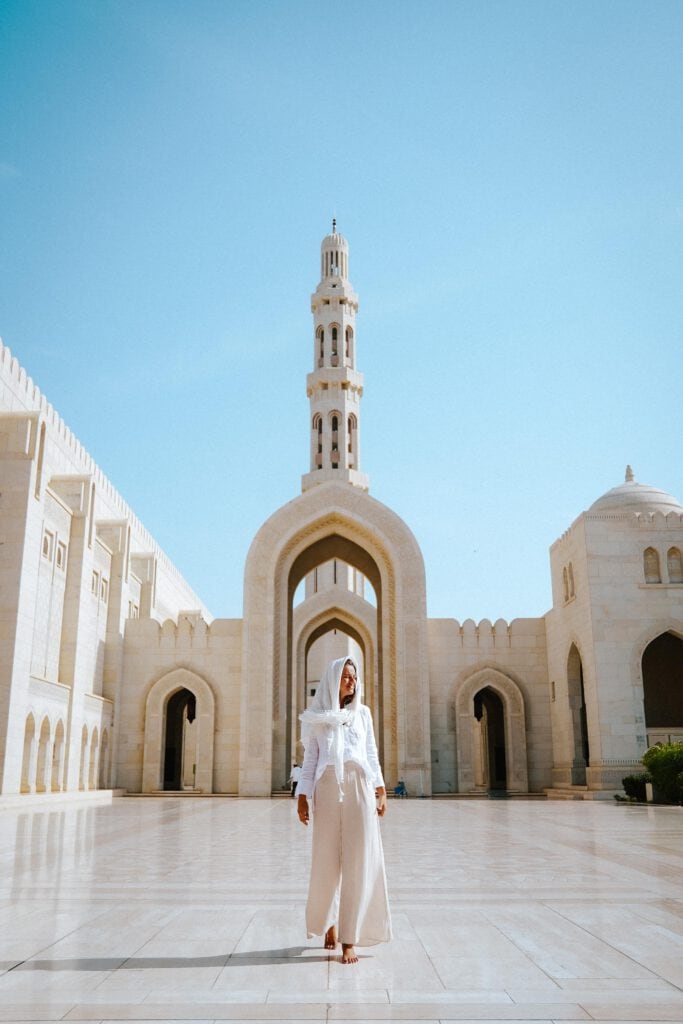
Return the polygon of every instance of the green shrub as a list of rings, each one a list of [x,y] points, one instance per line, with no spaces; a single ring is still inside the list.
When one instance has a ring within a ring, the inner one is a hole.
[[[622,779],[622,786],[627,796],[635,799],[640,802],[646,802],[646,783],[652,782],[652,777],[648,771],[644,773],[628,775]]]
[[[683,773],[683,743],[671,743],[651,747],[643,756],[642,760],[652,777],[652,782],[658,793],[665,802],[672,803],[680,803],[682,794],[679,778]]]

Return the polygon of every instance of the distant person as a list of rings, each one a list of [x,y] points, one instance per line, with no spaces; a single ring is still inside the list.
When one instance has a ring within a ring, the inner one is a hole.
[[[295,762],[292,766],[289,782],[291,787],[291,797],[294,798],[296,794],[301,772],[301,767]]]
[[[356,662],[351,658],[340,658],[329,664],[318,687],[311,707],[300,716],[305,753],[298,789],[298,817],[307,826],[310,818],[309,799],[313,805],[313,835],[311,872],[306,914],[308,936],[324,935],[324,948],[334,950],[341,941],[343,963],[358,963],[355,946],[368,946],[391,940],[392,935],[382,845],[378,817],[383,817],[386,810],[386,790],[378,758],[370,709],[361,703],[361,682]]]

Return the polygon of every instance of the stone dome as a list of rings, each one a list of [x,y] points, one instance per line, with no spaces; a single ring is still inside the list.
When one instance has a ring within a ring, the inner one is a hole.
[[[321,250],[332,248],[348,250],[348,243],[345,237],[336,230],[336,220],[333,220],[333,228],[332,232],[324,237],[321,243]]]
[[[659,489],[647,484],[642,484],[635,481],[632,469],[628,465],[624,483],[613,488],[596,500],[590,507],[589,512],[650,512],[659,511],[666,514],[672,511],[683,514],[683,507],[675,497]]]

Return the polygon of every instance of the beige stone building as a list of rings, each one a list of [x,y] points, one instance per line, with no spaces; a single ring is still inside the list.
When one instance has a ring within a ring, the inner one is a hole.
[[[361,660],[388,785],[404,782],[410,795],[498,793],[580,796],[610,795],[652,741],[683,736],[683,508],[673,496],[635,481],[632,473],[578,517],[550,549],[553,606],[543,618],[487,621],[427,619],[423,556],[407,524],[368,493],[368,479],[361,469],[361,403],[364,382],[357,363],[357,297],[350,284],[348,243],[334,228],[321,245],[320,281],[312,297],[312,368],[306,382],[310,406],[310,458],[301,493],[260,526],[246,558],[243,619],[214,619],[6,348],[0,348],[0,768],[1,794],[78,794],[117,787],[133,792],[179,791],[263,796],[283,788],[300,750],[296,726],[327,659],[350,650]]]

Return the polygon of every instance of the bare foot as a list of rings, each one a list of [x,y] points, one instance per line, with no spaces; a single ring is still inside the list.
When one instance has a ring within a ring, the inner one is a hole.
[[[342,944],[342,958],[341,962],[345,964],[358,962],[358,956],[357,956],[353,945]]]
[[[337,939],[336,926],[334,925],[329,928],[325,934],[324,943],[324,948],[330,950],[336,949],[337,943]]]

